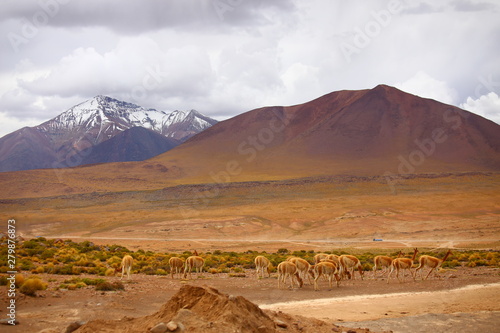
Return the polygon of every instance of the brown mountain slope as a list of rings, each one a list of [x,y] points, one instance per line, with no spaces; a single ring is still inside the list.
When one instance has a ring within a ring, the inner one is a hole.
[[[93,147],[89,155],[84,157],[81,165],[100,163],[106,163],[122,161],[142,161],[158,155],[176,147],[180,142],[174,138],[166,137],[151,130],[141,127],[133,127],[116,135],[110,139],[99,144]]]
[[[419,173],[478,171],[500,171],[500,126],[491,121],[449,105],[411,95],[391,87],[380,85],[370,90],[333,92],[310,102],[290,107],[267,107],[253,110],[217,124],[170,151],[147,161],[135,163],[118,163],[82,168],[34,171],[23,173],[0,173],[0,181],[6,190],[0,195],[5,198],[103,191],[117,191],[153,189],[182,184],[281,179],[342,174],[396,177],[400,174]]]
[[[153,161],[163,163],[174,163],[181,160],[183,166],[197,166],[196,161],[203,161],[197,170],[198,174],[229,174],[232,180],[312,176],[331,174],[382,175],[386,173],[399,174],[429,172],[500,170],[500,126],[486,119],[460,109],[431,100],[417,97],[387,86],[380,85],[371,90],[334,92],[307,103],[290,107],[268,107],[251,111],[221,123],[193,138],[170,153],[158,156]]]
[[[21,170],[28,170],[38,167],[52,168],[57,157],[56,153],[51,149],[49,139],[34,128],[29,127],[25,127],[1,138],[0,149],[0,172],[3,171],[16,169]]]

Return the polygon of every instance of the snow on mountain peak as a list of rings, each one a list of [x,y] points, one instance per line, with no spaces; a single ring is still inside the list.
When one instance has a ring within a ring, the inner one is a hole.
[[[97,141],[106,140],[115,135],[117,131],[122,131],[134,127],[144,127],[166,136],[182,140],[213,125],[216,121],[205,116],[194,110],[188,111],[181,111],[177,110],[169,112],[161,111],[151,108],[147,109],[138,105],[122,101],[103,95],[98,95],[93,98],[83,102],[69,109],[58,116],[38,126],[38,129],[47,133],[58,133],[62,131],[71,131],[87,133],[92,132],[96,132],[101,138],[97,138]]]

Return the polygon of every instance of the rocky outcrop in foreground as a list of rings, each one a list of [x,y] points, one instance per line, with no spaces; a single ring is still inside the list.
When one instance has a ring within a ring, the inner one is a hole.
[[[280,332],[342,332],[341,327],[315,319],[288,315],[281,312],[263,311],[255,304],[240,296],[232,296],[223,294],[214,288],[186,285],[154,314],[139,318],[132,318],[126,317],[117,321],[95,320],[87,323],[79,328],[76,332],[81,333],[110,332],[126,332],[130,333],[143,332],[163,333],[168,332],[230,333],[239,332],[263,333]],[[368,332],[364,329],[357,332]]]

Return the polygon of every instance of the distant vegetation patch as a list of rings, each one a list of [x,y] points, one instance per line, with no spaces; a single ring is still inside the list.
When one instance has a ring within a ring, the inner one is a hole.
[[[140,250],[134,252],[120,245],[96,245],[90,241],[76,242],[69,240],[38,238],[18,243],[16,250],[16,270],[38,274],[45,273],[78,276],[82,274],[96,275],[95,279],[86,278],[82,279],[68,280],[63,283],[66,287],[79,288],[106,282],[101,277],[114,275],[114,269],[120,267],[121,260],[127,253],[134,258],[132,273],[141,273],[149,275],[166,275],[171,270],[167,263],[171,257],[176,256],[184,259],[194,254],[188,250],[182,253],[162,253]],[[275,253],[260,252],[251,250],[243,252],[226,252],[218,250],[199,254],[206,260],[204,270],[213,274],[222,273],[228,273],[235,277],[241,277],[246,269],[254,269],[254,258],[259,255],[267,257],[272,263],[274,272],[278,264],[291,256],[301,257],[312,263],[317,252],[310,250],[291,251],[285,248],[281,248]],[[491,251],[454,250],[452,255],[443,264],[443,268],[487,266],[492,267],[500,267],[500,251]],[[325,253],[341,255],[346,254],[355,254],[360,260],[364,270],[371,270],[373,266],[373,258],[378,255],[388,255],[395,258],[400,250],[406,253],[407,257],[411,257],[410,249],[398,249],[393,251],[375,250],[365,251],[350,249],[336,249]],[[7,246],[0,246],[0,274],[13,270],[7,266]],[[420,249],[419,255],[427,254],[440,258],[444,257],[445,251],[436,252]],[[0,275],[0,284],[6,284],[6,275]],[[1,238],[0,244],[6,245],[6,238]],[[29,282],[38,288],[37,282]]]

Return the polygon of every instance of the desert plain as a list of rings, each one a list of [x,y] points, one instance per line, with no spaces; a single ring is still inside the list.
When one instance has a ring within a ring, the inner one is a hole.
[[[18,234],[25,238],[39,237],[69,239],[76,241],[88,240],[96,244],[119,244],[133,250],[182,253],[195,250],[202,255],[216,250],[242,252],[249,250],[275,252],[279,249],[316,251],[379,251],[401,249],[408,253],[415,247],[439,252],[469,250],[498,251],[500,246],[500,210],[499,177],[497,173],[475,172],[474,173],[426,174],[399,177],[395,186],[390,186],[383,177],[333,176],[264,181],[179,185],[153,190],[119,191],[66,194],[44,197],[2,198],[2,208],[7,217],[16,219]],[[144,316],[155,312],[184,285],[210,286],[230,295],[241,295],[265,309],[314,318],[342,326],[344,331],[361,328],[376,332],[465,332],[494,331],[499,325],[500,271],[498,267],[458,267],[443,270],[439,279],[433,275],[427,280],[387,281],[385,277],[374,279],[369,271],[363,280],[348,280],[329,290],[326,280],[320,282],[320,291],[315,291],[307,281],[303,288],[278,289],[276,275],[257,280],[254,270],[246,270],[243,277],[204,273],[191,279],[173,279],[169,277],[133,274],[131,280],[124,280],[125,290],[116,292],[98,292],[91,288],[68,291],[54,290],[67,277],[42,273],[43,280],[51,280],[47,289],[34,298],[21,295],[18,302],[20,326],[3,328],[7,332],[61,332],[73,321],[112,320]]]

